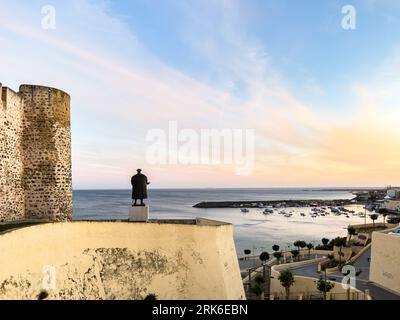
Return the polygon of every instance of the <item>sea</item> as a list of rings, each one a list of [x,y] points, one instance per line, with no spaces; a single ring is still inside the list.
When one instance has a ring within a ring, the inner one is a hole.
[[[260,201],[264,200],[337,199],[351,199],[355,197],[350,190],[340,189],[294,188],[267,188],[263,189],[149,189],[149,198],[146,202],[150,207],[151,219],[181,219],[204,218],[227,222],[233,224],[234,240],[238,256],[242,256],[245,249],[250,249],[255,256],[264,251],[271,252],[273,245],[278,244],[283,251],[293,249],[293,241],[302,240],[318,245],[323,237],[331,239],[338,236],[346,236],[348,224],[359,224],[364,223],[364,219],[350,214],[349,218],[343,215],[337,216],[332,214],[322,217],[312,218],[309,214],[312,208],[291,208],[285,210],[294,212],[292,218],[286,218],[276,212],[272,215],[265,216],[260,209],[255,208],[246,213],[242,213],[240,209],[232,208],[203,209],[192,207],[197,203],[205,201]],[[74,220],[100,220],[127,219],[129,206],[131,205],[131,190],[74,190]],[[365,212],[362,205],[352,205],[348,208],[360,212]],[[300,214],[305,213],[305,218]]]

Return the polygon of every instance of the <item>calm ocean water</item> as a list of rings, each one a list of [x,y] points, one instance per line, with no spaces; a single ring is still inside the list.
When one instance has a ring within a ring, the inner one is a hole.
[[[243,213],[238,209],[209,209],[193,208],[192,206],[201,201],[227,201],[241,200],[246,201],[300,199],[348,199],[353,198],[352,194],[347,190],[317,189],[282,189],[274,188],[272,189],[157,189],[149,190],[149,198],[147,202],[150,206],[151,218],[167,219],[171,218],[180,219],[187,219],[199,217],[224,221],[232,223],[234,227],[234,237],[238,255],[242,255],[244,249],[248,248],[258,253],[265,250],[270,252],[272,244],[279,244],[284,250],[296,240],[305,240],[317,244],[323,236],[330,238],[346,234],[346,228],[351,223],[363,223],[364,219],[357,217],[335,216],[331,215],[324,217],[312,218],[308,215],[310,208],[303,208],[289,209],[294,211],[293,217],[288,219],[278,214],[264,216],[260,209],[251,209],[249,213]],[[127,219],[131,192],[130,190],[76,190],[74,194],[74,220],[88,220]],[[357,212],[363,211],[362,206],[354,206]],[[306,217],[301,217],[300,212],[307,213]]]

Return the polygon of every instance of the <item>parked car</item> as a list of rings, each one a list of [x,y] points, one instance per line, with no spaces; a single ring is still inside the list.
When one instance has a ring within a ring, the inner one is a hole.
[[[391,235],[400,236],[400,229],[396,229],[396,230],[389,233],[389,235]]]

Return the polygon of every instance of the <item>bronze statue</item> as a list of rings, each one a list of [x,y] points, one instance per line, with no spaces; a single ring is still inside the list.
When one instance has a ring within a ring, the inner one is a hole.
[[[150,183],[147,178],[146,176],[141,173],[142,169],[137,169],[137,174],[135,175],[131,178],[132,192],[132,198],[134,202],[132,206],[137,206],[137,201],[139,198],[140,202],[140,206],[144,206],[145,205],[143,201],[145,199],[147,199],[147,187]]]

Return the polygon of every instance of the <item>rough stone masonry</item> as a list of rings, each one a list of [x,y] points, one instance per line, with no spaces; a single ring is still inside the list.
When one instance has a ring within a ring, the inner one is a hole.
[[[72,188],[71,155],[70,104],[70,96],[64,92],[54,88],[32,85],[21,85],[18,93],[0,84],[0,91],[1,95],[0,104],[0,223],[21,220],[40,219],[54,221],[61,221],[72,220]]]

